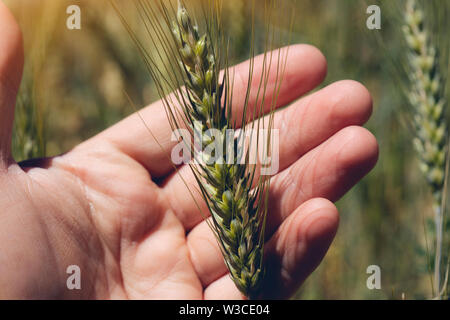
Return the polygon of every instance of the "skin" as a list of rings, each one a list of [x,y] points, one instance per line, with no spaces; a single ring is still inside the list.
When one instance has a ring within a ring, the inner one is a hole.
[[[17,164],[11,157],[10,147],[15,99],[22,72],[23,50],[20,30],[8,9],[0,2],[0,298],[39,299],[55,298],[122,299],[242,299],[241,295],[230,279],[213,235],[198,210],[190,193],[167,159],[173,144],[170,140],[171,130],[161,103],[157,102],[140,112],[162,147],[156,143],[137,115],[133,115],[62,155],[46,159],[36,159]],[[295,102],[275,114],[275,127],[280,129],[280,172],[272,178],[265,250],[267,274],[261,298],[289,298],[322,260],[337,232],[339,217],[334,203],[375,166],[378,155],[378,147],[375,137],[361,126],[368,120],[372,109],[372,97],[361,84],[353,81],[340,81],[298,100],[321,83],[326,74],[326,60],[317,49],[305,44],[290,47],[287,71],[281,90],[278,107]],[[236,76],[234,104],[237,115],[244,100],[248,64],[236,66]],[[78,265],[81,270],[81,290],[67,290],[68,265]],[[186,166],[179,170],[191,190],[196,183]],[[256,79],[262,63],[260,57],[255,64]],[[200,206],[205,208],[199,197],[194,193]]]

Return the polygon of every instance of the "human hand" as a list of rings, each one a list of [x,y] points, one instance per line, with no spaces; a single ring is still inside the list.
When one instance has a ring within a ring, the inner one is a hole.
[[[31,160],[18,164],[12,159],[10,149],[15,97],[22,73],[23,55],[20,31],[9,11],[0,2],[0,298],[44,298],[237,299],[243,298],[230,278],[213,234],[199,212],[196,203],[203,203],[200,196],[194,200],[185,184],[168,160],[173,143],[170,139],[172,131],[161,102],[157,102],[139,112],[160,143],[154,140],[136,113],[61,156]],[[361,126],[370,116],[372,105],[371,96],[362,85],[352,81],[341,81],[305,97],[276,113],[274,127],[280,129],[280,172],[272,178],[265,247],[267,271],[262,298],[285,298],[290,296],[321,261],[333,239],[338,225],[338,213],[332,202],[338,199],[374,166],[378,153],[376,139]],[[322,81],[326,73],[326,60],[316,48],[297,44],[290,49],[287,70],[278,101],[278,107],[284,106],[313,89]],[[236,67],[235,98],[236,113],[243,104],[249,65],[244,63]],[[66,267],[77,264],[81,270],[81,290],[68,290]],[[186,165],[178,170],[190,188],[197,184]],[[255,80],[261,72],[261,57],[255,60]],[[275,73],[269,85],[274,86]],[[268,89],[268,102],[272,91]]]

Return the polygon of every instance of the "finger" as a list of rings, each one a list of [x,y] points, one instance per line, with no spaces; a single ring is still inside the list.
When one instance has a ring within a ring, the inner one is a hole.
[[[163,103],[159,101],[140,111],[140,115],[134,114],[100,134],[96,138],[104,138],[118,146],[124,152],[143,164],[150,172],[153,177],[161,177],[173,170],[173,166],[169,160],[172,148],[176,145],[177,141],[171,141],[172,129],[168,121]],[[276,106],[283,106],[316,87],[324,79],[326,72],[326,60],[319,50],[309,45],[297,45],[289,47],[288,62]],[[235,119],[239,119],[239,114],[242,116],[249,76],[249,60],[234,67],[231,73],[234,74],[233,91],[233,112]],[[252,110],[259,109],[259,105],[256,109],[258,99],[257,94],[261,77],[264,72],[264,55],[255,58],[251,87],[251,93],[249,99],[249,107],[248,117],[252,116]],[[264,110],[269,111],[277,80],[277,64],[278,56],[275,52],[264,98]],[[141,122],[144,118],[145,125]]]
[[[226,274],[212,283],[205,289],[204,294],[204,300],[241,300],[245,299],[242,293],[238,290],[236,286],[231,279],[230,274]]]
[[[289,216],[281,225],[266,245],[265,263],[267,267],[266,275],[262,290],[263,294],[262,298],[273,298],[278,299],[289,298],[320,263],[332,242],[337,231],[339,220],[338,212],[334,204],[325,199],[319,198],[315,198],[304,203],[296,209]]]
[[[23,62],[23,51],[22,38],[20,29],[11,13],[4,4],[0,1],[0,168],[6,166],[11,163],[12,159],[11,154],[11,140],[14,115],[14,108],[16,96],[19,87],[22,74]]]
[[[265,257],[266,273],[263,284],[261,298],[281,299],[290,297],[317,266],[325,255],[336,233],[339,220],[337,209],[329,200],[317,198],[309,200],[299,207],[284,221],[265,247]],[[204,299],[237,299],[241,296],[228,273],[209,285],[205,290]]]
[[[303,155],[325,141],[333,135],[345,127],[354,125],[356,126],[365,124],[369,118],[372,112],[372,98],[368,90],[361,84],[355,81],[349,80],[345,80],[334,83],[315,93],[303,99],[286,109],[276,113],[275,118],[275,128],[279,130],[280,137],[279,154],[280,171],[288,167],[296,161]]]
[[[272,214],[268,215],[266,232],[270,235],[287,217],[293,210],[307,200],[318,197],[326,198],[333,202],[338,200],[374,167],[378,159],[378,145],[375,137],[366,129],[356,126],[352,126],[342,129],[331,138],[299,159],[291,166],[272,178],[270,187],[269,202],[269,210]]]
[[[289,168],[272,178],[269,193],[269,206],[267,218],[266,235],[270,236],[293,211],[303,203],[311,199],[320,197],[335,201],[346,192],[373,167],[376,161],[378,152],[377,144],[373,136],[366,130],[360,127],[347,127],[322,144],[305,155]],[[205,220],[192,229],[187,238],[191,259],[195,269],[203,285],[206,286],[227,272],[221,253],[217,246],[215,238]]]
[[[354,81],[339,81],[311,95],[300,100],[289,107],[276,113],[274,120],[274,128],[279,130],[280,139],[279,152],[279,170],[281,171],[288,167],[306,153],[326,140],[341,129],[353,125],[363,125],[368,119],[372,110],[372,100],[370,94],[365,87]],[[197,204],[201,204],[202,211],[207,215],[208,211],[200,193],[191,191],[197,188],[197,182],[189,166],[179,168],[178,172],[169,177],[164,186],[164,190],[169,194],[177,194],[177,197],[171,197],[172,206],[187,229],[191,228],[202,220],[202,216],[198,212]]]

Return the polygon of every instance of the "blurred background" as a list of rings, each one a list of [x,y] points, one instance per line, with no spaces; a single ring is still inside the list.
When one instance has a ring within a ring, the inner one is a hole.
[[[422,299],[431,297],[431,281],[426,251],[428,220],[432,213],[430,205],[431,195],[419,170],[412,144],[413,135],[407,123],[408,106],[399,83],[403,76],[395,71],[395,62],[404,60],[402,44],[397,38],[401,29],[400,9],[392,5],[380,4],[382,11],[382,29],[370,31],[366,28],[367,5],[364,1],[328,0],[298,0],[289,4],[295,18],[291,42],[312,44],[319,48],[328,59],[329,74],[322,86],[343,79],[352,79],[362,82],[372,93],[374,100],[374,113],[366,127],[378,138],[380,146],[380,158],[376,168],[341,200],[337,203],[341,216],[340,228],[336,238],[323,262],[297,293],[294,299]],[[14,140],[14,153],[17,161],[31,157],[52,156],[66,151],[130,114],[134,111],[123,92],[127,92],[136,106],[144,106],[160,98],[135,46],[107,0],[5,0],[20,23],[24,35],[26,64],[23,81],[17,104]],[[228,31],[233,34],[230,50],[233,62],[247,60],[250,48],[251,12],[250,0],[226,0],[224,4],[224,22]],[[81,30],[69,30],[66,26],[67,15],[66,8],[74,3],[81,8]],[[369,265],[378,265],[381,269],[381,290],[369,290],[365,284],[370,275],[365,272]],[[264,25],[262,15],[256,14],[255,29],[262,29]],[[263,48],[262,37],[255,37],[255,49],[260,52]],[[134,6],[130,3],[127,15],[133,25]],[[280,33],[289,31],[280,27]]]

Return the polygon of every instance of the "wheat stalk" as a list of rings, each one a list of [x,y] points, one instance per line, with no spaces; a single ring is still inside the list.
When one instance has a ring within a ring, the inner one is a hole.
[[[443,232],[443,216],[442,207],[443,191],[446,173],[446,138],[448,133],[444,115],[444,87],[439,71],[439,62],[437,49],[433,44],[429,32],[426,27],[424,17],[424,11],[420,8],[415,0],[408,0],[406,3],[404,33],[409,50],[408,51],[409,73],[411,85],[408,94],[410,102],[414,109],[414,123],[416,131],[416,137],[414,141],[414,146],[419,156],[421,170],[425,176],[434,196],[433,206],[435,214],[436,243],[434,279],[435,292],[439,295],[440,289],[440,269],[442,252]]]

